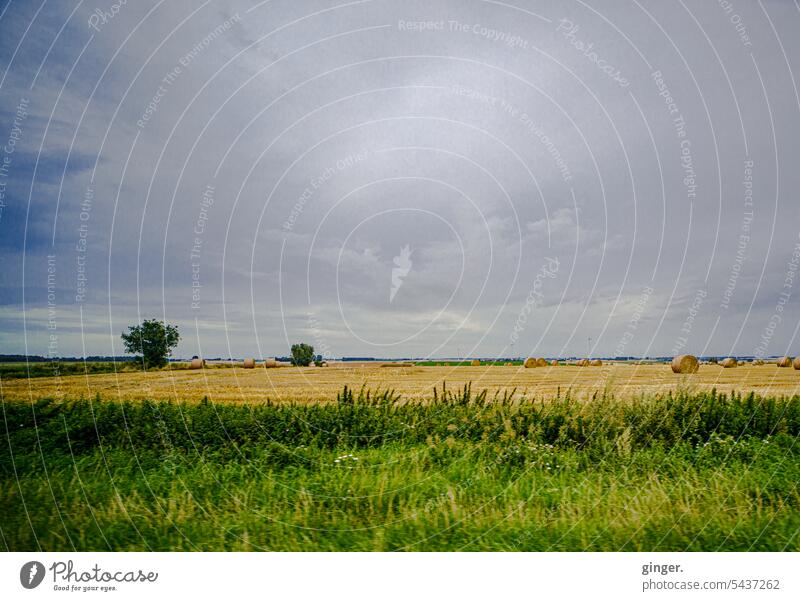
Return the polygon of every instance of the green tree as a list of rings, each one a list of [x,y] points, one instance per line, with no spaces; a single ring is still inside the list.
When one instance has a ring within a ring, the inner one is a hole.
[[[308,366],[314,358],[314,350],[313,346],[303,343],[301,343],[292,345],[291,350],[292,360],[292,364],[298,366]]]
[[[167,364],[172,349],[176,347],[180,339],[177,326],[170,325],[158,320],[152,319],[143,321],[141,325],[129,326],[128,332],[121,335],[126,351],[137,355],[137,359],[141,360],[145,368],[162,367]]]

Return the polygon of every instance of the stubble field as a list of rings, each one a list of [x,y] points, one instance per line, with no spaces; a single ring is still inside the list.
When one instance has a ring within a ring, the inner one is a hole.
[[[613,363],[598,367],[581,367],[565,365],[526,369],[518,366],[493,366],[381,367],[382,364],[309,368],[244,369],[240,367],[212,367],[202,370],[173,369],[164,371],[113,373],[3,380],[2,396],[7,401],[47,398],[56,400],[101,397],[107,400],[150,400],[199,401],[205,397],[214,402],[308,402],[333,401],[345,385],[358,389],[362,385],[373,390],[393,390],[407,400],[428,399],[435,387],[461,388],[470,382],[474,390],[487,390],[489,397],[517,390],[515,395],[529,399],[547,399],[570,391],[572,397],[585,400],[596,393],[609,392],[619,399],[629,399],[644,395],[662,394],[679,389],[747,393],[753,392],[762,396],[790,396],[800,393],[800,371],[768,365],[761,366],[743,365],[729,370],[715,365],[702,365],[698,374],[688,376],[673,374],[668,365],[656,364],[640,365]]]

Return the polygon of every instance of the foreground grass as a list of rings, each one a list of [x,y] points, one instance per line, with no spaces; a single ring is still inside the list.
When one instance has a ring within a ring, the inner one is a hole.
[[[456,394],[440,393],[430,403],[404,403],[388,392],[378,396],[343,392],[337,403],[310,405],[258,405],[89,402],[4,404],[5,440],[0,451],[0,536],[8,550],[629,550],[800,550],[800,464],[796,442],[800,431],[800,398],[774,399],[689,393],[629,402],[600,398],[585,404],[561,398],[541,404],[473,394],[467,389]]]

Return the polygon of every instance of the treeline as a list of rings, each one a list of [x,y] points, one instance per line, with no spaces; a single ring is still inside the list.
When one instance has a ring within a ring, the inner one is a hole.
[[[31,363],[54,362],[125,362],[135,361],[135,357],[129,356],[89,356],[85,358],[79,357],[46,357],[38,355],[1,354],[0,357],[0,363],[6,363],[27,362]]]

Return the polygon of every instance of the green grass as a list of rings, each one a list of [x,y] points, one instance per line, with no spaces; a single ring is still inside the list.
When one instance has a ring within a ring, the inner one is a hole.
[[[141,371],[141,364],[131,361],[122,362],[80,361],[39,361],[30,363],[18,362],[0,363],[0,379],[11,379],[49,377],[104,373]]]
[[[599,397],[586,404],[559,397],[544,403],[474,394],[468,388],[454,393],[439,390],[429,403],[406,403],[389,392],[375,395],[344,390],[336,403],[299,405],[78,401],[3,405],[3,443],[0,449],[0,542],[8,550],[499,550],[615,550],[631,551],[800,550],[800,464],[796,442],[800,431],[800,397],[781,399],[686,393],[627,402]]]
[[[137,361],[120,361],[116,362],[92,361],[38,361],[29,363],[21,362],[0,363],[0,380],[81,375],[88,374],[121,373],[139,372],[143,371],[141,363]],[[149,368],[148,371],[173,371],[189,369],[189,362],[181,362],[177,361],[160,368]],[[233,367],[239,363],[213,363],[206,364],[205,369],[223,369]]]

